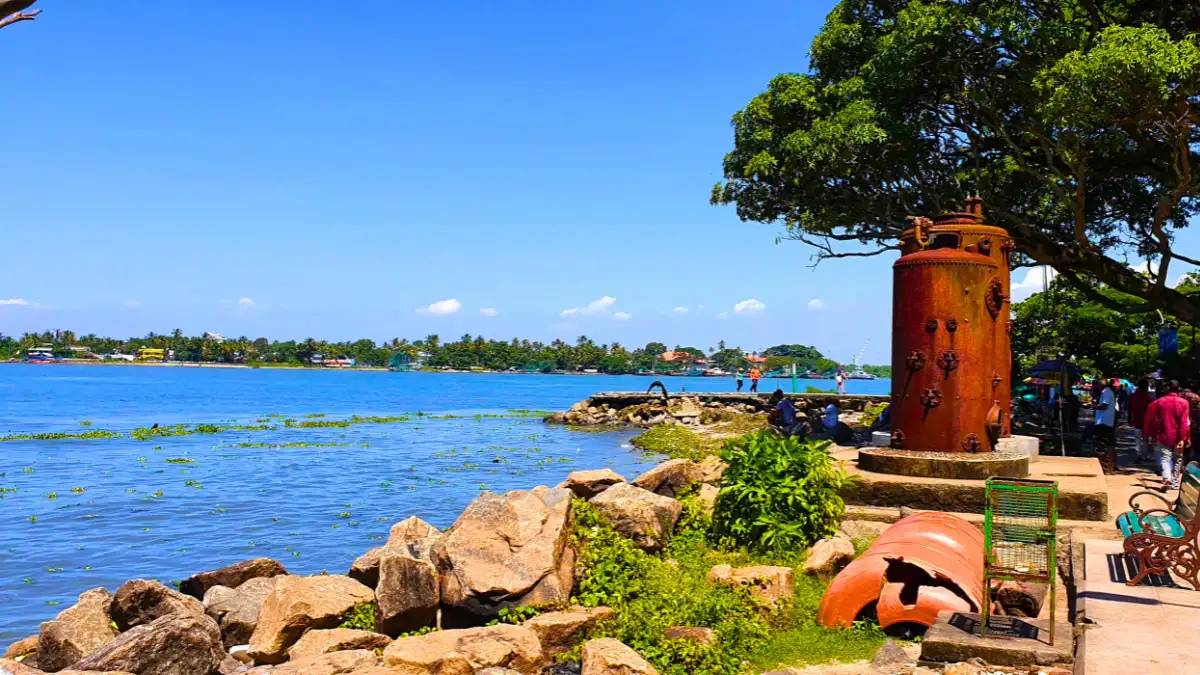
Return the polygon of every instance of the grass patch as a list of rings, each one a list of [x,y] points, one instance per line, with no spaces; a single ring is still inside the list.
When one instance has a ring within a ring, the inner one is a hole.
[[[645,452],[664,455],[670,458],[681,458],[699,461],[710,455],[715,454],[722,444],[722,440],[702,435],[679,425],[657,425],[631,440],[631,444]]]

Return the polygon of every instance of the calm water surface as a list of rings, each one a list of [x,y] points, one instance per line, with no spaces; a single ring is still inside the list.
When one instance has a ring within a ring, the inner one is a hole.
[[[130,578],[157,578],[166,582],[251,557],[273,557],[297,573],[344,572],[356,556],[385,540],[391,523],[414,514],[445,528],[481,490],[503,491],[559,483],[571,470],[610,467],[631,478],[652,462],[627,444],[633,433],[580,433],[509,414],[512,409],[561,410],[599,390],[646,390],[649,378],[629,376],[490,375],[35,365],[0,365],[0,435],[103,430],[122,432],[154,424],[253,423],[272,414],[304,421],[306,415],[323,414],[325,420],[417,413],[467,416],[335,428],[287,429],[270,417],[277,430],[133,439],[0,442],[0,527],[6,534],[0,553],[0,644],[28,635],[90,587],[114,589]],[[732,391],[731,379],[664,378],[670,390]],[[849,393],[887,393],[889,381],[850,381]],[[338,444],[334,447],[277,447],[286,443]],[[762,389],[791,385],[780,379]],[[829,389],[831,381],[812,383]]]

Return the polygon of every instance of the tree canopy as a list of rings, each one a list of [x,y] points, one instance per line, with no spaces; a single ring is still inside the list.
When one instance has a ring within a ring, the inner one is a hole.
[[[1161,317],[1155,312],[1138,314],[1117,311],[1093,298],[1098,294],[1118,304],[1132,302],[1132,298],[1110,288],[1097,286],[1086,292],[1060,278],[1054,280],[1047,289],[1013,306],[1012,346],[1014,355],[1014,369],[1026,374],[1028,367],[1039,361],[1064,356],[1091,372],[1132,377],[1158,367],[1166,367],[1173,376],[1190,378],[1195,369],[1192,352],[1194,328],[1182,330],[1179,337],[1179,357],[1166,361],[1158,354],[1157,333],[1164,320],[1170,324],[1174,317]],[[1200,278],[1193,274],[1184,279],[1177,287],[1184,292],[1200,291]]]
[[[1175,248],[1175,236],[1200,209],[1200,176],[1195,175],[1200,121],[1200,4],[1165,0],[842,0],[811,45],[810,72],[780,74],[733,119],[734,148],[724,159],[724,181],[713,187],[712,203],[734,204],[742,220],[781,224],[790,237],[816,246],[818,258],[874,255],[893,247],[909,218],[959,210],[965,197],[975,192],[985,199],[985,216],[1014,234],[1022,262],[1050,265],[1095,302],[1135,312],[1159,308],[1193,324],[1200,321],[1200,297],[1171,287],[1172,261],[1200,262]],[[1155,260],[1158,270],[1148,277],[1129,268],[1130,261]],[[1120,301],[1094,292],[1097,281],[1123,295]]]
[[[158,348],[173,351],[175,362],[248,363],[309,365],[317,355],[327,359],[349,357],[364,366],[387,366],[394,354],[402,353],[434,368],[505,370],[567,370],[595,369],[607,373],[631,373],[641,371],[669,374],[690,368],[686,361],[663,362],[659,357],[668,350],[662,342],[650,342],[645,347],[629,350],[619,343],[599,344],[583,334],[572,343],[562,340],[546,343],[524,339],[492,340],[467,334],[454,341],[443,341],[436,333],[417,340],[394,338],[381,344],[369,339],[335,342],[313,339],[280,341],[242,336],[228,339],[208,333],[201,336],[188,336],[177,329],[168,334],[150,333],[146,336],[121,339],[90,334],[78,335],[68,330],[27,333],[19,337],[0,335],[0,360],[19,358],[29,349],[49,344],[58,356],[79,356],[70,349],[81,346],[96,355],[117,353],[134,354],[141,348]],[[726,349],[722,340],[720,352],[713,348],[709,362],[730,371],[745,363],[740,349]],[[813,348],[815,355],[810,364],[831,371],[837,364],[824,358]],[[698,358],[706,354],[696,347],[678,347],[673,351],[684,351]]]

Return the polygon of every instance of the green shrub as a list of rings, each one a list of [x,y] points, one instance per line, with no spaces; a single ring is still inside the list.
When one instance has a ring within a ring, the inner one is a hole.
[[[369,631],[375,631],[375,603],[371,602],[356,605],[344,615],[343,620],[339,627]]]
[[[887,403],[866,407],[861,418],[859,426],[870,428],[876,422],[884,410],[888,407]]]
[[[811,385],[806,385],[806,393],[813,394],[831,394],[836,392],[832,389],[824,389]]]
[[[744,546],[757,551],[779,551],[804,549],[820,539],[834,534],[846,508],[839,492],[851,479],[836,465],[825,450],[832,444],[828,441],[801,441],[769,432],[762,432],[728,441],[719,456],[729,465],[722,477],[721,488],[714,515],[714,533],[726,547]]]
[[[767,642],[770,631],[769,617],[762,615],[744,590],[706,583],[706,574],[713,565],[725,562],[725,554],[708,549],[705,539],[709,520],[700,507],[687,499],[677,534],[661,558],[640,551],[631,541],[616,533],[588,503],[576,500],[574,535],[580,550],[579,567],[581,578],[575,602],[587,606],[606,605],[614,610],[613,618],[598,623],[592,636],[617,638],[646,658],[663,675],[739,675],[744,672],[746,661]],[[665,631],[674,626],[708,627],[719,635],[715,645],[701,645],[685,640],[666,640]],[[565,658],[578,658],[579,647]]]

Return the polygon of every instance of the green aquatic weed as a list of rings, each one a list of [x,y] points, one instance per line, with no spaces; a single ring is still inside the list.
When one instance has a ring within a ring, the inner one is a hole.
[[[87,491],[85,490],[87,489],[80,487],[74,487],[70,489],[72,493],[81,494]]]

